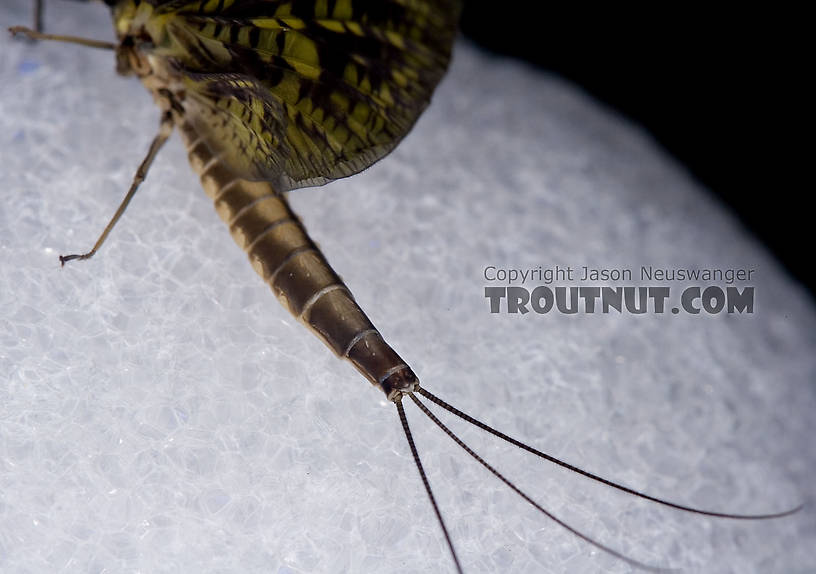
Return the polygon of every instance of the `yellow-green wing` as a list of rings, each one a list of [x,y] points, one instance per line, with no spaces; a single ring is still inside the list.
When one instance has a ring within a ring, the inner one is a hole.
[[[202,1],[176,0],[169,2],[153,2],[165,35],[152,52],[168,59],[183,76],[187,94],[183,103],[188,117],[214,152],[243,178],[272,180],[283,190],[318,184],[359,172],[387,154],[410,129],[428,103],[448,64],[459,12],[457,0],[218,0]]]

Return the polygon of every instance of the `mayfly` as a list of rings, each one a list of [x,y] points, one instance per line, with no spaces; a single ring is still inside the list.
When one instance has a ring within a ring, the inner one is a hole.
[[[160,127],[121,204],[90,252],[59,257],[62,263],[91,258],[108,237],[174,129],[180,132],[193,168],[236,242],[246,251],[253,266],[288,310],[309,328],[338,356],[348,360],[393,403],[424,487],[457,571],[462,570],[454,545],[422,465],[403,407],[403,399],[412,402],[461,448],[533,507],[584,541],[636,567],[657,570],[591,538],[553,515],[479,456],[432,413],[420,397],[487,432],[545,460],[629,494],[676,509],[710,516],[740,519],[764,519],[786,516],[798,510],[759,515],[741,515],[697,509],[645,494],[566,463],[494,429],[430,393],[369,320],[288,205],[285,192],[356,174],[388,154],[407,133],[428,104],[449,63],[460,7],[454,0],[196,0],[105,0],[112,11],[118,42],[112,43],[41,32],[41,2],[36,2],[35,30],[16,26],[11,32],[32,38],[61,41],[115,51],[118,73],[138,76],[161,109]]]

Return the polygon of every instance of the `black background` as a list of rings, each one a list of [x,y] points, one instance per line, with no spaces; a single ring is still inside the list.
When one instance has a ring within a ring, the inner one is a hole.
[[[694,177],[731,207],[741,219],[778,257],[794,277],[816,293],[816,281],[810,253],[811,209],[805,206],[805,185],[811,188],[810,178],[802,176],[814,143],[809,111],[804,102],[813,101],[811,92],[806,92],[803,78],[814,66],[805,67],[805,15],[800,13],[739,10],[715,12],[686,5],[645,10],[589,7],[554,8],[535,0],[467,1],[461,22],[464,34],[488,50],[521,58],[567,79],[646,128],[666,150],[687,167]]]

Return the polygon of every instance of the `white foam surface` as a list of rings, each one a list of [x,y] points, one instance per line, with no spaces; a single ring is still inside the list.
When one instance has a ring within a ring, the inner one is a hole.
[[[292,203],[373,320],[432,392],[541,449],[628,485],[687,504],[734,512],[769,512],[808,502],[807,509],[788,519],[751,523],[692,516],[633,500],[462,429],[464,438],[559,517],[635,559],[692,572],[805,572],[815,570],[814,539],[816,316],[812,303],[765,250],[645,134],[556,78],[460,44],[450,73],[417,128],[390,157],[358,177],[293,194]],[[283,310],[234,245],[193,176],[177,137],[169,143],[98,257],[59,269],[57,254],[89,249],[117,206],[158,125],[158,113],[137,80],[116,77],[112,54],[71,46],[20,42],[0,37],[0,572],[432,572],[453,570],[391,405]],[[490,315],[484,293],[484,266],[525,267],[565,265],[755,268],[757,307],[753,316]],[[596,551],[524,505],[409,408],[421,452],[466,572],[630,572],[631,566]],[[105,6],[49,2],[47,23],[50,31],[101,38],[113,36]],[[27,0],[3,0],[0,25],[30,22]]]

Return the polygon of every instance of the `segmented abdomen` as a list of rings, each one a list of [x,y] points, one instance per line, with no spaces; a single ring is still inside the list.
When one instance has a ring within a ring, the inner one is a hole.
[[[179,128],[187,147],[189,162],[200,177],[202,185],[214,204],[219,215],[227,224],[234,239],[247,253],[254,268],[270,286],[277,297],[297,319],[309,326],[338,356],[349,359],[360,372],[391,399],[400,393],[413,391],[417,383],[414,373],[386,342],[359,306],[342,280],[332,269],[282,195],[266,182],[257,182],[236,178],[212,152],[189,123],[183,123]]]

